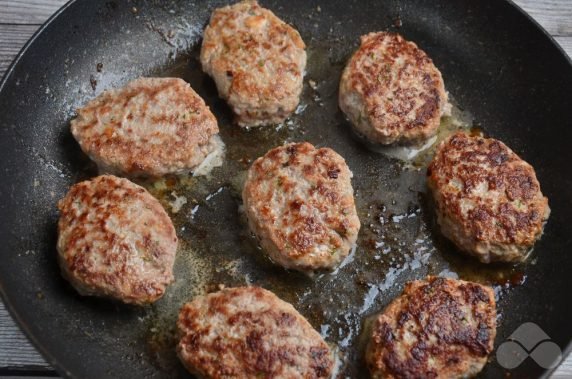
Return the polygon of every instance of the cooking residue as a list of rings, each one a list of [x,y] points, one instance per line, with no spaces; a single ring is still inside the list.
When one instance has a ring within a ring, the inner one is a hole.
[[[187,198],[184,196],[178,196],[176,192],[172,190],[171,195],[174,199],[174,200],[169,203],[171,207],[171,211],[174,213],[178,213],[181,209],[187,202]]]
[[[371,321],[393,299],[401,293],[406,282],[434,275],[453,277],[494,285],[501,300],[512,287],[526,280],[507,280],[523,270],[520,266],[486,266],[460,254],[453,245],[442,238],[434,224],[433,211],[427,204],[426,181],[423,169],[431,158],[437,143],[458,129],[481,133],[473,124],[472,117],[453,104],[450,116],[443,116],[438,135],[426,146],[407,153],[408,163],[366,151],[361,143],[351,140],[351,129],[337,105],[338,83],[330,78],[339,77],[349,54],[348,41],[336,38],[337,47],[317,45],[308,49],[308,77],[313,82],[304,87],[301,102],[296,112],[282,125],[247,130],[232,124],[232,114],[226,104],[218,98],[216,86],[201,73],[198,47],[178,59],[172,66],[156,75],[184,77],[217,115],[221,138],[226,144],[224,165],[214,168],[208,176],[180,176],[142,183],[167,207],[178,205],[172,215],[180,242],[175,269],[175,283],[168,288],[166,295],[153,306],[153,310],[144,321],[146,328],[142,339],[147,343],[149,355],[157,367],[167,371],[175,361],[173,330],[180,307],[195,296],[204,294],[221,284],[227,286],[257,285],[267,289],[294,306],[321,334],[336,351],[339,377],[366,377],[367,373],[362,361]],[[357,209],[362,225],[356,245],[345,260],[333,271],[317,273],[314,277],[283,269],[270,261],[248,229],[244,214],[240,212],[242,187],[250,164],[269,150],[286,142],[304,140],[319,146],[329,146],[344,157],[354,174],[353,181]]]
[[[452,99],[446,107],[446,111],[441,118],[441,122],[436,134],[420,146],[386,146],[377,144],[373,144],[365,140],[363,136],[357,135],[358,138],[371,150],[385,155],[389,157],[403,161],[406,168],[419,169],[426,167],[433,157],[435,150],[439,143],[451,135],[458,131],[462,131],[471,132],[472,130],[474,121],[472,116],[469,112],[461,110]]]

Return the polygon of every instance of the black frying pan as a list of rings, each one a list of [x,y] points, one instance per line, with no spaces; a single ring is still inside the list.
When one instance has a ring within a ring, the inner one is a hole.
[[[197,57],[201,34],[211,11],[223,1],[77,1],[70,2],[37,33],[8,71],[0,88],[1,214],[0,282],[2,295],[13,316],[50,363],[65,377],[170,377],[187,375],[175,358],[173,328],[177,310],[188,299],[215,284],[238,285],[248,283],[264,286],[294,304],[340,353],[343,373],[353,377],[364,377],[362,357],[367,320],[400,293],[406,280],[447,272],[495,286],[499,299],[499,324],[496,347],[520,324],[530,321],[539,325],[564,351],[572,339],[571,283],[572,251],[572,178],[570,174],[572,129],[572,67],[565,55],[531,19],[507,1],[262,1],[264,5],[298,28],[308,46],[309,66],[302,103],[306,106],[288,125],[245,131],[233,126],[228,108],[217,96],[213,82],[201,72]],[[176,75],[185,78],[205,98],[219,120],[222,136],[228,148],[226,164],[209,179],[169,179],[164,188],[153,183],[143,183],[168,207],[172,190],[190,200],[178,214],[172,214],[181,242],[176,269],[177,280],[159,303],[143,309],[78,295],[60,276],[55,257],[57,211],[55,204],[73,183],[97,173],[71,136],[68,125],[76,107],[106,89],[142,75]],[[337,85],[342,68],[364,32],[388,29],[398,31],[428,52],[442,72],[448,89],[460,108],[469,111],[485,133],[503,140],[536,168],[544,193],[549,197],[552,214],[543,237],[527,264],[486,266],[460,256],[435,230],[425,192],[424,169],[410,171],[397,161],[369,151],[353,137],[337,106]],[[330,146],[344,156],[352,169],[362,227],[357,252],[337,274],[325,274],[313,279],[276,268],[263,258],[246,231],[238,211],[240,178],[252,160],[272,147],[291,140],[307,140],[320,146]],[[538,377],[544,371],[530,359],[510,372],[516,377]],[[493,356],[481,376],[495,378],[506,373]],[[307,79],[318,82],[317,92],[309,88]],[[383,256],[380,241],[391,250]]]

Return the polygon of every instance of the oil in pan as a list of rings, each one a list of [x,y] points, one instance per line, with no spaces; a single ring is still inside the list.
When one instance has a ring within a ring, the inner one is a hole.
[[[490,266],[474,269],[474,262],[456,253],[454,247],[437,233],[426,193],[425,170],[439,141],[460,128],[479,133],[470,116],[453,103],[451,116],[443,117],[439,132],[432,145],[405,162],[372,150],[356,138],[337,105],[337,81],[330,79],[340,77],[346,57],[333,56],[335,50],[318,44],[308,51],[309,61],[301,103],[295,113],[284,124],[247,130],[232,124],[232,115],[227,105],[218,97],[214,83],[201,72],[197,47],[187,55],[180,55],[170,67],[155,74],[184,78],[203,97],[219,121],[220,133],[226,147],[223,165],[215,168],[206,176],[169,177],[156,181],[145,181],[141,183],[160,200],[174,221],[180,242],[175,268],[175,281],[168,289],[164,297],[152,306],[150,314],[144,321],[148,325],[146,333],[141,336],[152,362],[163,371],[182,370],[175,354],[175,324],[180,307],[195,296],[225,287],[251,285],[263,286],[291,304],[310,321],[337,353],[339,360],[338,375],[358,378],[366,375],[363,358],[369,320],[401,292],[406,281],[422,278],[429,274],[455,277],[490,284],[497,284],[497,295],[520,274],[518,266]],[[242,185],[251,162],[272,148],[292,141],[308,141],[319,147],[331,147],[345,158],[354,175],[352,182],[355,191],[356,205],[362,226],[356,247],[342,264],[332,272],[320,273],[311,278],[301,273],[286,270],[273,264],[265,255],[250,232],[240,210]]]

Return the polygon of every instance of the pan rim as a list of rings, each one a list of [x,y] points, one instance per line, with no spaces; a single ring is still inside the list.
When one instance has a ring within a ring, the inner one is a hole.
[[[8,313],[12,318],[26,337],[42,356],[55,370],[60,375],[67,378],[72,378],[79,377],[68,371],[50,351],[42,344],[30,330],[18,311],[13,305],[9,295],[5,291],[2,278],[0,276],[0,296]],[[72,6],[77,3],[82,2],[79,0],[69,0],[45,21],[34,33],[19,51],[6,70],[0,81],[0,94],[12,76],[14,70],[28,50],[52,23],[56,22],[59,17]],[[572,58],[567,54],[559,43],[535,19],[512,0],[503,0],[514,9],[536,28],[551,44],[564,58],[569,66],[572,67]],[[563,350],[562,359],[556,367],[545,370],[541,377],[544,378],[549,378],[572,353],[572,335],[571,340]]]
[[[13,305],[8,295],[4,289],[3,281],[0,277],[0,297],[8,313],[15,323],[20,329],[31,344],[54,370],[60,375],[67,378],[73,378],[73,374],[65,369],[51,352],[38,340],[34,334],[30,332],[29,328]],[[15,68],[29,48],[46,29],[50,25],[63,13],[71,6],[79,0],[69,0],[45,21],[34,33],[17,54],[4,73],[0,81],[0,94],[3,91],[6,84],[10,78]]]

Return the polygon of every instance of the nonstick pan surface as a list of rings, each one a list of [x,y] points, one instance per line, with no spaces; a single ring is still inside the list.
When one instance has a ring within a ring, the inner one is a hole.
[[[175,355],[174,323],[181,304],[222,284],[229,286],[251,284],[266,287],[294,305],[337,351],[342,375],[357,378],[367,376],[362,359],[368,321],[402,291],[404,282],[431,274],[455,276],[493,285],[498,297],[499,323],[496,348],[521,324],[534,321],[565,351],[572,338],[571,284],[572,250],[572,176],[569,168],[572,161],[572,66],[564,54],[536,24],[509,1],[290,1],[262,0],[263,5],[297,28],[308,46],[308,66],[301,106],[286,124],[246,131],[233,125],[231,111],[217,95],[213,81],[201,72],[198,55],[202,31],[213,9],[224,4],[220,1],[76,1],[69,3],[40,30],[9,69],[0,88],[0,196],[0,283],[2,295],[13,316],[50,363],[64,376],[83,378],[188,377]],[[204,99],[217,117],[227,150],[224,165],[207,177],[178,178],[141,182],[162,202],[174,221],[181,242],[175,269],[176,281],[153,307],[137,308],[100,299],[80,297],[61,277],[56,261],[56,203],[74,183],[98,174],[69,132],[69,122],[78,107],[104,90],[121,85],[134,78],[154,75],[184,77]],[[517,265],[484,265],[462,256],[438,234],[426,194],[424,164],[410,166],[372,151],[355,138],[337,106],[337,88],[342,68],[364,33],[380,30],[395,30],[416,43],[430,55],[442,73],[462,123],[503,141],[534,166],[552,211],[545,233],[526,264]],[[250,162],[271,148],[288,141],[305,141],[332,148],[343,156],[354,173],[353,185],[362,226],[356,250],[337,271],[310,277],[278,268],[265,259],[246,229],[240,210],[240,188]],[[538,377],[545,372],[530,358],[510,373],[516,377]],[[506,374],[493,355],[481,376],[493,378]],[[177,196],[188,200],[176,214],[172,207]]]

